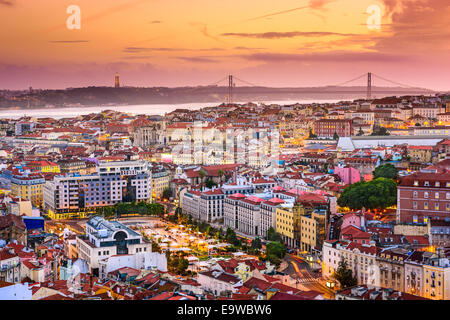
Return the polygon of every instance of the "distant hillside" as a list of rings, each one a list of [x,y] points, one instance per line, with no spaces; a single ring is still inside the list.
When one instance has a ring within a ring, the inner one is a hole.
[[[63,90],[34,90],[30,92],[1,92],[0,99],[0,108],[15,108],[20,109],[48,107],[68,107],[78,105],[88,106],[111,105],[166,104],[224,102],[228,91],[228,87],[210,86],[199,86],[197,87],[181,87],[175,88],[155,87],[149,88],[127,87],[119,88],[103,87],[70,88]],[[303,100],[328,100],[332,99],[345,100],[364,98],[366,94],[366,87],[323,87],[281,88],[259,87],[235,87],[233,91],[233,101],[251,101],[256,102],[260,101]],[[372,87],[373,97],[379,97],[399,95],[430,95],[436,92],[419,88],[413,89],[386,87]]]

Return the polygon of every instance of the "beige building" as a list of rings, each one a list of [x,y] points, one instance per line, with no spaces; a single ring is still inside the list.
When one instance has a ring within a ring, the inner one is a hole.
[[[424,236],[429,234],[430,228],[429,224],[423,224],[399,223],[394,225],[393,234],[399,234],[407,236],[420,236],[418,235]]]
[[[32,204],[30,200],[18,199],[13,199],[15,200],[9,202],[6,204],[8,213],[10,213],[19,216],[25,215],[26,216],[33,216],[33,213]]]
[[[156,200],[162,199],[163,193],[163,191],[167,188],[169,188],[170,177],[168,172],[164,171],[161,172],[152,172],[152,199],[154,200],[158,199]]]
[[[411,159],[412,162],[425,163],[430,163],[432,158],[432,147],[430,146],[408,146],[408,155]]]
[[[405,285],[404,276],[405,272],[404,267],[404,261],[409,256],[405,253],[401,253],[390,250],[390,251],[381,252],[377,258],[378,266],[380,274],[380,287],[391,288],[398,291],[404,292],[404,283]]]
[[[432,260],[430,265],[428,264],[423,265],[424,286],[423,293],[423,297],[435,300],[450,300],[450,270],[449,259],[441,259],[437,258]]]
[[[377,267],[377,251],[379,250],[375,245],[371,245],[359,244],[355,242],[351,242],[350,244],[344,247],[340,250],[342,258],[346,261],[348,266],[352,271],[353,275],[357,280],[358,285],[365,284],[376,286],[379,286],[380,282],[380,273]]]
[[[297,248],[299,244],[297,240],[296,232],[299,228],[300,224],[300,216],[297,210],[299,209],[292,204],[286,204],[276,209],[275,214],[275,228],[276,232],[280,234],[284,243],[286,243],[288,247],[292,247]]]
[[[315,248],[321,248],[325,237],[325,224],[326,214],[325,210],[314,210],[311,214],[307,215],[301,215],[300,220],[300,246],[302,251],[306,251],[311,252]]]

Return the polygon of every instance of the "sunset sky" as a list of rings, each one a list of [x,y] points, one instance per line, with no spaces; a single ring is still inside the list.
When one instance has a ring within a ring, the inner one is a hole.
[[[268,86],[310,86],[333,85],[356,77],[369,71],[401,83],[438,90],[450,90],[450,0],[440,0],[213,0],[0,0],[0,89],[49,88],[113,85],[115,71],[119,72],[122,84],[132,86],[191,86],[212,84],[230,74],[254,84]],[[378,5],[382,10],[381,30],[369,30],[366,24],[369,15],[365,10],[371,5]],[[69,14],[65,11],[69,5],[78,5],[81,9],[81,30],[70,30],[65,26]],[[390,85],[383,81],[374,85]],[[364,85],[363,79],[355,84]]]

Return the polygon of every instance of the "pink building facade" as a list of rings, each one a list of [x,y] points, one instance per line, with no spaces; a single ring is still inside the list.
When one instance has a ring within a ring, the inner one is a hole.
[[[352,167],[346,166],[336,166],[334,169],[334,173],[340,177],[341,179],[346,185],[356,183],[361,181],[361,176],[358,170]]]

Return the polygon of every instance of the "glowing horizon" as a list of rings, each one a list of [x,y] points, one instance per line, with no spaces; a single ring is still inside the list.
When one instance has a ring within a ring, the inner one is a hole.
[[[127,0],[105,1],[71,0],[51,1],[1,0],[0,5],[0,20],[5,31],[0,36],[2,47],[0,54],[0,89],[55,88],[113,85],[115,72],[119,72],[122,85],[146,87],[155,86],[191,86],[211,84],[231,73],[252,83],[265,86],[280,87],[324,86],[342,82],[369,71],[408,85],[442,91],[450,89],[450,25],[446,22],[450,16],[449,0],[377,0],[285,0],[277,4],[272,0],[256,0],[220,2],[216,0]],[[71,5],[78,5],[81,10],[81,30],[70,30],[66,27],[67,9]],[[381,7],[381,30],[370,30],[366,24],[370,15],[366,11],[371,4]],[[381,86],[389,84],[380,82],[372,85]],[[365,85],[363,80],[355,85]]]

